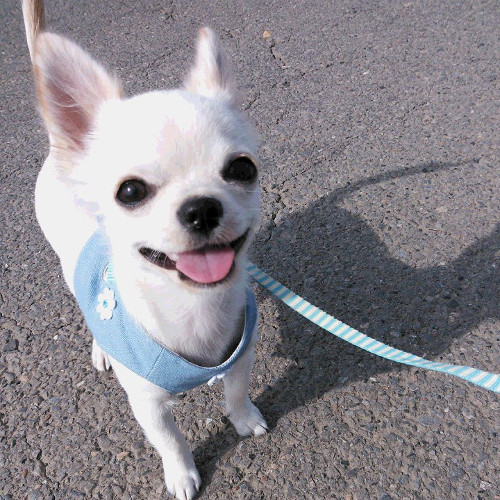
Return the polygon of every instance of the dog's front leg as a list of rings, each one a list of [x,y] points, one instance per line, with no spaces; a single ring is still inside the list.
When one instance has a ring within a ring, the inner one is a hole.
[[[136,419],[143,428],[148,439],[159,452],[162,459],[166,485],[169,492],[180,500],[188,500],[193,498],[199,489],[201,481],[190,450],[185,439],[175,424],[170,410],[164,398],[156,399],[129,396],[129,400]]]
[[[257,339],[257,328],[256,328],[251,342],[246,351],[223,378],[227,413],[229,418],[239,435],[246,436],[252,434],[256,436],[267,433],[267,425],[265,420],[257,407],[250,401],[249,394],[249,390],[250,376],[253,365],[254,355],[254,346]]]
[[[143,429],[148,439],[157,450],[162,458],[166,485],[168,492],[180,500],[190,500],[195,496],[201,484],[201,480],[195,465],[192,454],[184,437],[179,430],[175,423],[169,407],[176,399],[173,395],[143,379],[112,359],[112,366],[120,382],[126,391],[135,417]]]

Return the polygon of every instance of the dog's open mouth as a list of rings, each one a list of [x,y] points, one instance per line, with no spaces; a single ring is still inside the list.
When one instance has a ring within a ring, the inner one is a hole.
[[[168,257],[165,253],[145,247],[140,247],[139,253],[152,263],[168,270],[177,270],[181,278],[202,285],[212,285],[220,283],[229,277],[234,267],[234,260],[237,254],[244,244],[250,231],[248,229],[245,233],[233,241],[225,245],[208,245],[199,249],[180,253],[178,259],[174,261]]]

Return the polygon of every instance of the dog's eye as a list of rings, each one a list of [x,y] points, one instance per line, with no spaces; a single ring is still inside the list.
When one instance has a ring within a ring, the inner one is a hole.
[[[131,206],[136,205],[143,201],[148,195],[148,188],[146,184],[142,181],[137,179],[131,179],[126,181],[121,184],[116,195],[116,199],[123,205],[127,206]]]
[[[227,181],[234,181],[244,183],[250,183],[256,180],[257,174],[257,168],[251,159],[246,156],[238,156],[230,159],[222,171],[222,177]]]

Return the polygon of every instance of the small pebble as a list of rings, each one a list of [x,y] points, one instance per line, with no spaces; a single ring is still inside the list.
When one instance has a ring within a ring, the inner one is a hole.
[[[130,452],[128,451],[124,451],[122,452],[117,454],[116,457],[118,461],[122,461],[124,458],[128,456]]]
[[[9,341],[4,345],[3,352],[10,352],[18,350],[18,346],[19,344],[17,339],[12,339]]]

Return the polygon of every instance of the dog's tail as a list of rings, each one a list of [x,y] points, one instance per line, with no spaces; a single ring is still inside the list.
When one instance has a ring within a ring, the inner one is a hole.
[[[28,46],[32,63],[34,59],[34,49],[36,40],[38,36],[45,28],[45,22],[44,5],[43,0],[22,0],[22,8],[25,27]]]

